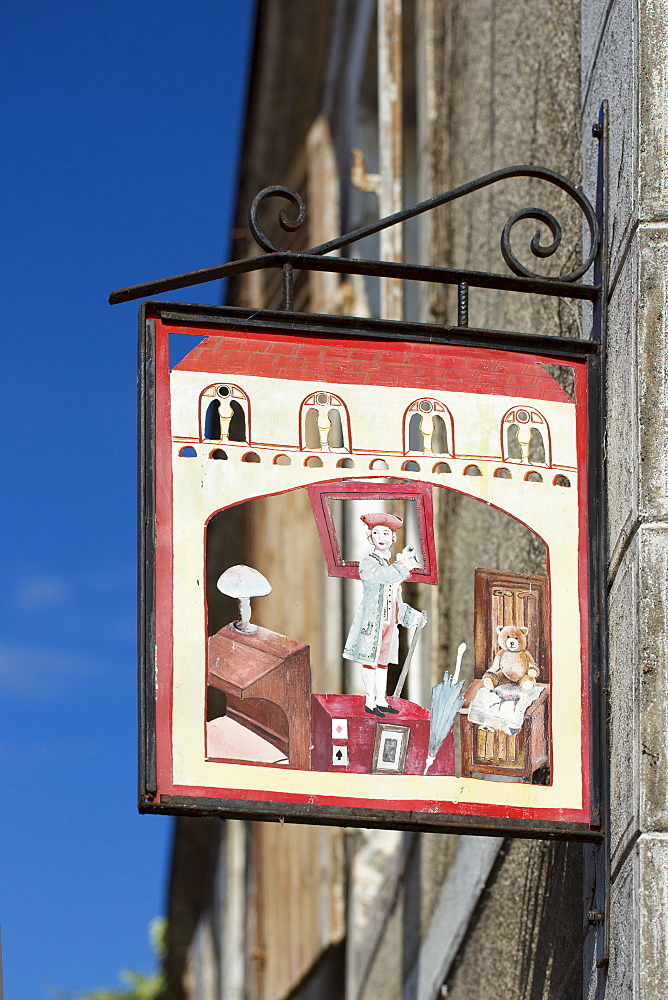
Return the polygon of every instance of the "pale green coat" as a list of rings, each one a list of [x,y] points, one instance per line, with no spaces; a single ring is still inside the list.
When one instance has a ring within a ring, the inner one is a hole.
[[[371,553],[361,560],[359,566],[359,575],[363,585],[363,594],[348,636],[343,653],[344,658],[370,665],[377,665],[382,635],[381,627],[390,584],[398,584],[409,578],[411,571],[404,563],[399,555],[393,564]],[[403,601],[400,586],[397,593],[399,625],[410,627],[419,622],[423,615]],[[389,662],[394,663],[398,662],[398,629],[394,628]]]

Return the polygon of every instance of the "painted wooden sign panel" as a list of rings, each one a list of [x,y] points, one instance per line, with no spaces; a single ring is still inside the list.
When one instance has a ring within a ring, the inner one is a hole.
[[[594,345],[365,321],[331,320],[148,302],[140,319],[142,342],[142,723],[141,810],[279,818],[297,821],[544,835],[596,835],[598,828],[592,746],[592,654],[597,649],[590,629],[592,573],[590,508],[595,448],[591,433]]]

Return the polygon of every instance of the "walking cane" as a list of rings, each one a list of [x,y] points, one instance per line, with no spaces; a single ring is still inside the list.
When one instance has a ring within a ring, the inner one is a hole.
[[[394,691],[393,697],[399,697],[405,682],[415,648],[420,634],[426,623],[424,616],[416,627],[412,639],[402,670]]]

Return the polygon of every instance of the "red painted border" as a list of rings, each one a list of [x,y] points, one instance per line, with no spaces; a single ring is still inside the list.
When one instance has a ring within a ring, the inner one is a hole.
[[[173,699],[173,504],[171,410],[169,351],[169,337],[159,320],[155,320],[155,353],[156,361],[155,382],[156,436],[155,459],[155,591],[156,599],[155,616],[156,656],[155,671],[156,703],[156,769],[158,796],[172,780],[173,767],[171,738]]]
[[[578,542],[579,564],[579,597],[581,621],[581,683],[582,711],[581,715],[583,812],[589,815],[591,811],[591,774],[590,715],[591,699],[590,683],[589,610],[589,539],[588,506],[589,463],[588,452],[588,385],[586,364],[573,365],[575,376],[576,422],[576,435],[579,502],[579,538]]]
[[[163,797],[188,797],[229,802],[229,813],[234,813],[234,801],[308,805],[311,819],[313,806],[376,810],[381,820],[384,811],[404,811],[408,823],[411,813],[452,818],[454,825],[458,816],[512,819],[524,822],[553,822],[556,833],[562,824],[577,823],[591,828],[590,761],[590,730],[588,552],[587,361],[574,359],[568,361],[575,371],[579,506],[579,597],[581,620],[582,702],[582,781],[583,803],[581,809],[525,808],[422,799],[413,800],[344,798],[323,795],[279,793],[246,789],[174,785],[171,748],[173,664],[173,615],[172,448],[170,415],[169,352],[168,333],[176,330],[202,337],[203,327],[171,322],[167,324],[155,317],[156,341],[156,448],[155,469],[156,547],[155,551],[156,685],[156,740],[157,802]],[[343,340],[293,336],[275,332],[268,328],[267,333],[230,331],[229,336],[265,340],[269,337],[293,344],[316,342],[349,350],[350,344]],[[434,364],[434,345],[411,343],[411,361]],[[539,361],[563,365],[563,358],[513,352],[513,358],[532,365]],[[494,348],[467,348],[466,352],[475,350],[484,358],[504,358],[504,352]],[[404,350],[407,345],[383,341],[382,350]],[[210,335],[219,338],[229,334],[213,326]],[[410,368],[403,368],[401,381],[410,381]],[[459,354],[463,348],[438,348]],[[545,828],[536,835],[545,836]]]

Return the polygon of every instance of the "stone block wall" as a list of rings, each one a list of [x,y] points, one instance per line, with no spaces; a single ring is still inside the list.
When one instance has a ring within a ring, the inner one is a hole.
[[[609,534],[610,685],[611,878],[610,915],[610,961],[607,969],[585,969],[590,998],[656,1000],[668,994],[666,895],[668,891],[668,848],[666,795],[666,687],[668,523],[668,375],[666,357],[666,292],[668,253],[668,4],[663,0],[582,0],[582,107],[585,190],[591,195],[595,186],[595,146],[588,137],[602,100],[609,101],[610,139],[609,228],[610,270],[607,435]]]

